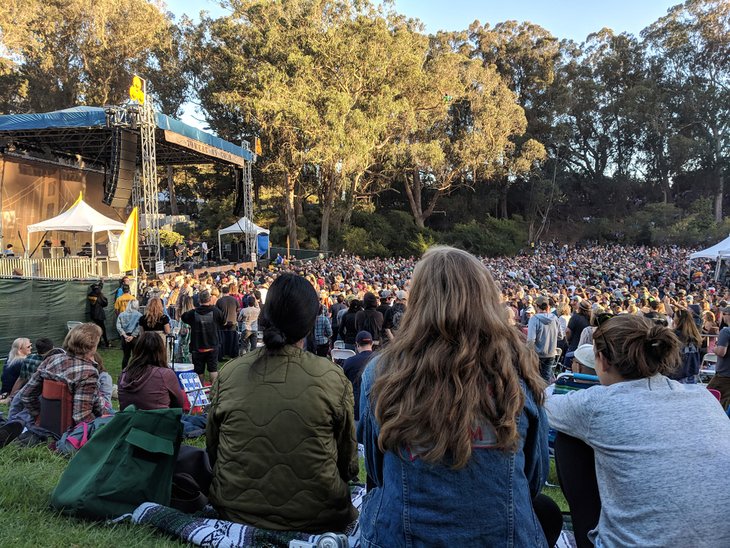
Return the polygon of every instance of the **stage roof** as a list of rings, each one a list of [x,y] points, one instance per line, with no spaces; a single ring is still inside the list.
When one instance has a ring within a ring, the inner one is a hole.
[[[39,152],[82,157],[85,161],[96,164],[105,164],[111,153],[111,139],[113,127],[109,125],[106,108],[81,106],[47,113],[31,114],[0,115],[0,148],[5,149],[10,143],[21,149]],[[156,152],[158,165],[209,164],[213,163],[242,166],[253,159],[253,154],[248,150],[160,113],[156,113]]]

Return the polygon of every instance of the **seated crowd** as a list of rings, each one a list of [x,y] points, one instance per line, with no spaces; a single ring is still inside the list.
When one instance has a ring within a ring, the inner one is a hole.
[[[118,380],[119,409],[191,408],[169,361],[190,361],[203,381],[207,370],[212,384],[207,415],[206,448],[213,476],[208,498],[222,519],[266,529],[314,533],[351,531],[358,520],[361,546],[555,546],[564,524],[559,507],[542,492],[550,469],[549,428],[553,428],[556,469],[568,504],[577,546],[730,546],[730,523],[724,518],[725,493],[730,492],[730,477],[709,472],[730,461],[730,358],[724,362],[730,338],[730,295],[710,287],[701,273],[690,280],[665,265],[661,250],[648,250],[651,266],[637,257],[609,266],[617,250],[608,248],[591,267],[568,247],[547,249],[555,264],[544,272],[533,257],[484,261],[452,247],[433,247],[418,261],[374,262],[330,259],[309,265],[278,264],[268,271],[233,271],[220,276],[144,282],[138,292],[146,311],[127,289],[115,324],[123,349],[123,370]],[[9,418],[0,429],[0,447],[14,440],[30,444],[58,436],[41,412],[45,384],[61,383],[72,400],[72,425],[111,413],[111,380],[97,352],[103,329],[88,322],[70,330],[60,349],[47,339],[15,339],[1,377]],[[358,443],[363,446],[368,491],[359,514],[351,502],[349,486],[359,478]],[[716,358],[715,376],[709,385],[697,383],[702,357],[710,351]],[[353,351],[343,363],[327,358],[335,347]],[[168,356],[168,333],[177,337],[172,356]],[[563,378],[575,375],[571,390],[563,390]],[[664,274],[647,274],[664,267]]]

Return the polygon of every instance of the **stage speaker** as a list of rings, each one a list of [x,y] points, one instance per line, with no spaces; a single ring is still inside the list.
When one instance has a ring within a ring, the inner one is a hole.
[[[244,211],[244,207],[245,191],[243,179],[243,169],[235,167],[234,170],[234,180],[235,194],[234,215],[239,216],[243,215]]]
[[[115,208],[125,208],[130,200],[135,177],[137,149],[137,133],[118,127],[112,129],[111,155],[105,180],[103,202]]]

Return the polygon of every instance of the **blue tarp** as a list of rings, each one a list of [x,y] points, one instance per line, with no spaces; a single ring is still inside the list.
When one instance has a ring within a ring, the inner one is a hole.
[[[266,254],[269,248],[269,234],[263,233],[258,233],[257,238],[258,256],[261,257]]]
[[[106,126],[106,115],[104,109],[100,107],[81,106],[47,113],[31,114],[0,115],[0,131],[12,131],[69,127],[90,128]],[[248,161],[252,161],[252,153],[239,146],[160,113],[156,113],[156,120],[158,128],[171,131],[243,158]]]

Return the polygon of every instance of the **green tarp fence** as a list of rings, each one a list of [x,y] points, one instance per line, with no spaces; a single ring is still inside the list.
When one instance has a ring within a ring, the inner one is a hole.
[[[0,357],[5,358],[10,349],[13,340],[19,337],[26,337],[33,341],[40,337],[49,337],[56,346],[61,346],[67,332],[67,321],[89,321],[89,305],[86,297],[92,281],[73,281],[14,279],[0,279]],[[106,309],[107,323],[107,334],[110,339],[117,339],[118,335],[114,326],[115,318],[113,306],[113,295],[118,287],[118,281],[112,281],[104,285],[104,294],[108,297],[109,304]]]

